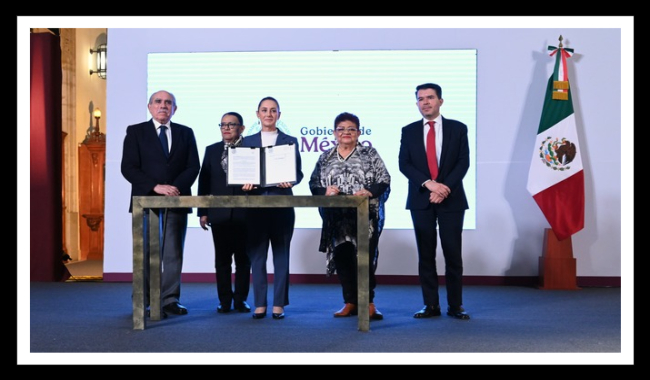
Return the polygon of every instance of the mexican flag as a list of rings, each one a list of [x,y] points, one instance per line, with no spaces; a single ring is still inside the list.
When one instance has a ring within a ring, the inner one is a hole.
[[[550,55],[556,57],[554,72],[548,81],[540,123],[538,130],[530,167],[527,188],[545,216],[558,240],[564,240],[584,228],[584,175],[581,157],[581,148],[579,143],[571,94],[567,72],[566,59],[573,55],[573,49],[563,48],[561,42],[559,48],[551,46],[547,48],[552,51]]]

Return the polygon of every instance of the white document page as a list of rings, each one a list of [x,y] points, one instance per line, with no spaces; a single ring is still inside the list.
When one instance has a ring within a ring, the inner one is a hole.
[[[295,146],[291,144],[287,145],[283,145],[271,146],[264,148],[265,170],[265,186],[273,186],[283,182],[295,183],[297,179],[296,176],[296,159]]]
[[[227,180],[228,185],[241,185],[248,184],[261,185],[260,148],[248,147],[237,147],[235,148],[228,148]]]

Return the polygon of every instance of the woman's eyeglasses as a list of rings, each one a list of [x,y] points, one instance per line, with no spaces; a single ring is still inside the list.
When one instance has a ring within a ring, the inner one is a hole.
[[[337,133],[342,133],[346,132],[351,133],[355,133],[359,130],[356,128],[337,128],[335,129]]]
[[[221,129],[233,129],[241,125],[238,123],[220,123],[219,125]]]

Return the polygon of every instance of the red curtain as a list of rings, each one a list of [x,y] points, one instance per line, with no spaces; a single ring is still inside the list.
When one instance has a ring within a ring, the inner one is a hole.
[[[30,38],[31,55],[30,96],[30,243],[30,280],[45,282],[66,281],[70,275],[62,260],[63,249],[62,202],[61,194],[62,190],[62,145],[62,119],[61,115],[62,99],[62,79],[60,37],[47,33],[31,33]]]

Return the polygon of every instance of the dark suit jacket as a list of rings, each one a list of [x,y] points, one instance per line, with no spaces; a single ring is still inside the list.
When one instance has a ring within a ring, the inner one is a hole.
[[[224,170],[221,164],[221,160],[225,147],[225,143],[221,141],[208,146],[206,148],[198,180],[198,195],[245,195],[241,185],[231,186],[227,186],[227,174]],[[221,223],[233,221],[244,223],[245,219],[245,209],[239,208],[199,208],[197,211],[199,217],[204,216],[208,216],[210,223]]]
[[[169,123],[172,138],[169,158],[165,157],[164,152],[152,120],[145,122],[128,126],[124,140],[121,167],[122,175],[132,184],[129,212],[132,212],[132,197],[158,195],[153,190],[157,184],[169,184],[178,188],[182,197],[191,195],[191,187],[200,172],[200,162],[195,137],[192,129],[186,126],[172,122]],[[186,212],[191,213],[192,209],[187,207]]]
[[[299,151],[298,142],[297,138],[286,134],[278,130],[278,134],[275,146],[276,145],[294,144],[296,156],[296,183],[292,184],[295,186],[299,184],[304,177],[301,166],[301,157]],[[269,195],[293,195],[292,188],[282,188],[275,186],[255,189],[248,193],[252,195],[258,195],[262,194]],[[258,133],[245,137],[241,147],[262,147],[261,132]]]
[[[450,195],[441,203],[437,206],[439,211],[461,211],[469,208],[462,181],[467,172],[470,163],[469,158],[468,133],[467,126],[461,122],[442,117],[442,133],[443,139],[439,167],[439,173],[436,181],[447,185],[451,190]],[[430,178],[424,143],[423,122],[421,119],[402,128],[399,156],[399,169],[407,178],[409,183],[406,209],[425,209],[430,206],[428,189],[421,185]]]

